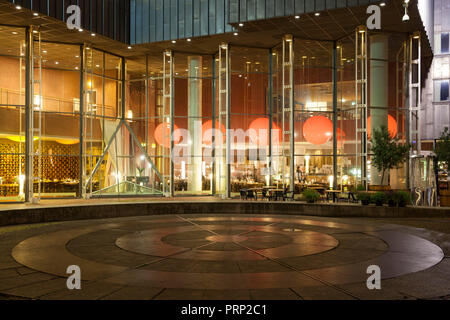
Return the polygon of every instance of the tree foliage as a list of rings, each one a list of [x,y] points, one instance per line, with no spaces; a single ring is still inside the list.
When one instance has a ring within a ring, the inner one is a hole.
[[[444,131],[441,134],[441,136],[439,140],[436,144],[435,151],[438,161],[440,161],[446,163],[449,168],[450,164],[450,132],[448,127],[446,127]]]
[[[382,178],[381,183],[382,185],[386,171],[395,168],[397,168],[409,158],[409,151],[412,145],[408,144],[400,144],[398,139],[392,138],[386,126],[381,126],[380,129],[374,130],[373,136],[371,140],[372,142],[372,150],[373,154],[372,161],[372,165],[378,169],[382,174]]]

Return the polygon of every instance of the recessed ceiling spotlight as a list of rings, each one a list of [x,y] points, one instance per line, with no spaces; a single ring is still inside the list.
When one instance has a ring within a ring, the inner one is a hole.
[[[19,33],[14,31],[13,30],[12,34],[17,35]]]
[[[36,17],[40,15],[36,12],[35,12],[32,14]]]
[[[132,48],[132,46],[128,46],[128,49],[131,50]]]
[[[235,31],[234,36],[238,36],[238,33],[236,32]]]
[[[382,7],[386,6],[386,3],[385,2],[381,2],[380,5]]]
[[[189,38],[185,41],[191,42],[191,39]]]
[[[242,27],[245,25],[243,23],[239,23],[239,26]]]
[[[80,58],[80,56],[78,55],[76,55],[75,58]]]
[[[91,36],[94,37],[97,35],[95,33],[91,33]]]
[[[84,30],[80,28],[81,29],[78,29],[79,32],[83,32]]]
[[[43,50],[44,55],[46,52],[47,54],[47,50]]]
[[[79,70],[79,67],[75,67],[75,70]]]
[[[172,44],[176,44],[176,40],[172,40],[172,42],[171,40]]]
[[[19,5],[18,4],[15,8],[18,10],[21,10],[23,8]]]
[[[57,65],[59,65],[59,62],[57,61],[54,63]]]
[[[36,34],[39,32],[37,30],[33,30],[33,33]]]
[[[300,19],[300,17],[301,16],[297,15],[296,14],[295,19]]]
[[[315,12],[315,16],[320,16],[320,13],[318,11],[316,14]]]

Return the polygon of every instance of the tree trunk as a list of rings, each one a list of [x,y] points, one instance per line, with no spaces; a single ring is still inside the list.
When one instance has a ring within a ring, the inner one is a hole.
[[[385,185],[383,184],[384,182],[384,178],[386,170],[387,169],[383,169],[382,172],[381,185]]]

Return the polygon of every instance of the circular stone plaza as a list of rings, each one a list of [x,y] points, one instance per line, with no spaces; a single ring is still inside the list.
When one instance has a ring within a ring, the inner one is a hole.
[[[16,224],[0,228],[0,299],[120,299],[206,300],[237,299],[242,300],[341,299],[450,299],[450,219],[444,215],[434,218],[423,218],[415,208],[406,208],[410,213],[405,217],[397,207],[395,215],[386,206],[382,215],[377,207],[366,207],[366,217],[333,217],[332,212],[357,210],[358,205],[328,204],[309,205],[293,203],[227,201],[188,198],[155,202],[132,200],[86,203],[69,202],[34,205],[9,205],[2,207],[2,224]],[[67,286],[68,266],[78,266],[81,271],[81,290],[69,290]],[[381,289],[368,290],[369,266],[380,267]],[[320,216],[323,210],[329,217]]]

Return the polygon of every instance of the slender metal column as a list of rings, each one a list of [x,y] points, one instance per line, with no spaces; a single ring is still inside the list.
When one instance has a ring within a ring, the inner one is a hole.
[[[283,117],[283,126],[282,130],[283,134],[283,184],[286,188],[287,183],[286,182],[285,172],[286,160],[289,159],[289,186],[292,193],[295,189],[295,179],[294,181],[295,173],[295,143],[294,130],[295,126],[294,107],[294,53],[293,49],[294,43],[293,35],[286,35],[283,39],[283,77],[282,81]],[[286,135],[288,137],[289,147],[286,149]]]
[[[268,170],[267,174],[269,174],[269,180],[268,182],[269,186],[272,185],[272,172],[273,148],[272,144],[273,134],[272,132],[273,128],[273,91],[273,49],[269,49],[269,65],[268,88],[268,103],[269,125],[269,152],[267,162],[267,166]]]
[[[361,176],[360,181],[365,188],[368,189],[367,160],[367,127],[368,105],[367,101],[368,97],[368,82],[367,77],[368,71],[367,36],[367,29],[365,26],[361,26],[356,29],[355,40],[356,40],[355,47],[355,97],[356,101],[355,108],[355,119],[356,137],[355,141],[356,155],[356,167],[361,169]],[[357,184],[358,179],[355,179]]]
[[[32,87],[31,78],[32,80],[31,71],[31,65],[33,45],[32,29],[28,26],[26,29],[26,50],[25,67],[26,71],[25,80],[25,146],[25,177],[25,201],[30,202],[33,196],[33,166],[32,162],[33,142],[33,134],[30,130],[32,127],[33,118],[32,105]]]
[[[338,92],[337,81],[337,42],[334,40],[333,45],[332,80],[333,84],[333,187],[336,191],[338,183],[338,168],[337,164],[338,160],[337,151],[337,133],[338,111]]]
[[[167,145],[162,147],[163,153],[163,177],[165,181],[163,183],[164,194],[173,197],[174,195],[174,164],[173,160],[174,136],[174,81],[173,76],[174,56],[172,50],[166,50],[163,54],[163,112],[162,116],[163,118],[163,141],[166,141],[166,120],[169,124],[170,130],[170,148],[168,157],[166,154]],[[169,161],[169,174],[167,177],[165,165],[168,159]],[[170,182],[169,190],[166,190],[166,179],[169,178],[169,184]]]
[[[80,107],[79,110],[80,123],[79,138],[79,167],[79,198],[83,197],[83,179],[84,173],[83,175],[84,170],[83,155],[85,151],[84,148],[84,138],[83,134],[84,126],[84,116],[83,118],[84,110],[84,96],[83,98],[84,90],[84,50],[83,46],[80,46],[80,90],[79,103]]]
[[[219,100],[219,133],[222,127],[222,124],[225,124],[226,130],[226,136],[225,147],[221,144],[219,159],[220,157],[218,171],[220,178],[219,177],[220,192],[223,192],[223,196],[227,198],[231,197],[231,187],[230,183],[231,169],[231,146],[230,129],[231,125],[230,110],[230,64],[229,45],[223,42],[219,47],[219,66],[218,70]]]
[[[212,129],[213,135],[212,133],[211,157],[212,161],[211,166],[212,177],[211,186],[211,191],[213,196],[216,195],[216,174],[215,176],[216,168],[216,134],[215,136],[216,130],[216,64],[215,55],[212,58]]]
[[[126,68],[125,59],[120,57],[121,61],[121,74],[120,78],[122,83],[121,88],[121,119],[124,120],[126,119],[126,103],[125,99],[126,93]],[[106,64],[104,62],[104,68],[106,68]],[[103,56],[104,56],[105,59],[105,53]]]
[[[411,181],[410,177],[414,177],[418,174],[413,173],[414,167],[412,164],[413,157],[421,155],[421,144],[420,121],[420,113],[422,89],[421,84],[421,32],[415,32],[410,36],[409,41],[408,72],[408,118],[407,128],[408,132],[408,141],[412,146],[410,153],[410,158],[408,172],[407,187],[410,188],[414,187],[415,182]]]

